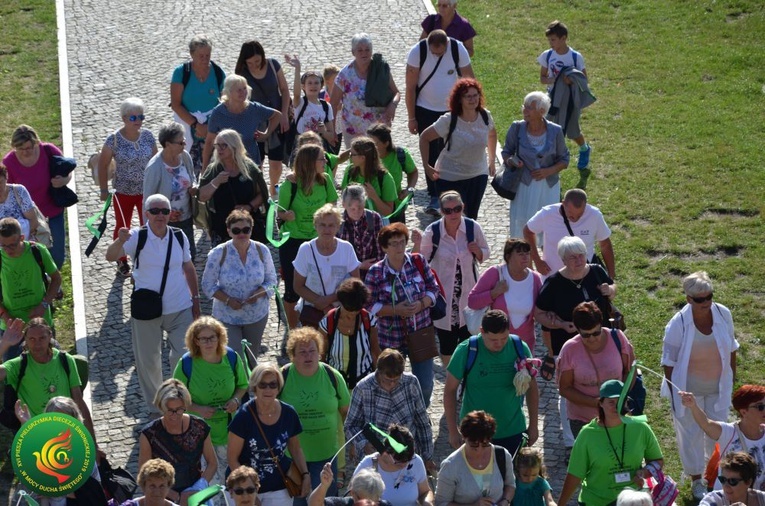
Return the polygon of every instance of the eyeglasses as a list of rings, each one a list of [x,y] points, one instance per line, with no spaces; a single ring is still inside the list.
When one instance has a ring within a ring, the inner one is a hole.
[[[472,448],[477,448],[481,447],[486,448],[491,446],[491,442],[487,440],[483,441],[477,441],[467,440],[467,445]]]
[[[724,476],[718,476],[718,478],[719,482],[723,485],[727,484],[733,487],[737,486],[739,483],[745,481],[741,478],[727,478]]]
[[[480,98],[480,95],[477,93],[473,94],[467,94],[463,95],[463,98],[467,100],[476,100]]]
[[[711,301],[713,298],[713,293],[709,293],[709,295],[701,297],[691,297],[691,298],[695,303],[699,303],[699,304],[707,301]]]
[[[151,208],[147,211],[152,215],[156,215],[154,216],[161,214],[165,216],[169,215],[170,213],[170,209],[164,208]]]
[[[761,403],[763,402],[759,403],[753,404],[747,407],[750,409],[756,409],[760,412],[761,412],[765,411],[765,403]]]
[[[205,344],[213,343],[214,342],[218,340],[218,336],[216,335],[212,335],[214,336],[197,336],[196,340],[200,343]]]
[[[259,382],[257,385],[258,388],[262,390],[269,389],[273,389],[275,390],[279,388],[279,385],[277,381],[272,381],[274,382]]]
[[[251,495],[256,493],[257,489],[254,487],[248,487],[244,488],[235,488],[230,491],[237,495],[241,495],[246,494]]]
[[[224,143],[214,143],[214,147],[218,148],[220,150],[224,150],[228,148],[229,146],[228,144]]]
[[[177,415],[181,415],[186,412],[186,408],[182,406],[175,409],[173,409],[167,408],[167,413],[170,414]]]
[[[132,115],[128,116],[128,120],[132,122],[138,121],[138,120],[142,121],[145,119],[145,115],[143,114],[139,114],[141,115]]]
[[[168,143],[178,145],[184,146],[186,145],[186,141],[184,140],[180,140],[182,141],[168,141]]]
[[[444,215],[450,215],[455,213],[459,213],[463,211],[464,207],[463,205],[457,205],[457,206],[450,208],[442,208],[441,210]]]
[[[406,240],[398,240],[394,241],[389,239],[388,243],[388,247],[402,247],[406,246],[407,242]]]
[[[248,226],[246,227],[241,227],[243,228],[236,227],[230,228],[231,232],[235,235],[244,234],[250,234],[252,229],[253,228]]]
[[[595,337],[601,335],[602,331],[602,328],[597,328],[599,329],[589,332],[584,332],[580,330],[579,333],[582,338],[586,339],[591,337]]]

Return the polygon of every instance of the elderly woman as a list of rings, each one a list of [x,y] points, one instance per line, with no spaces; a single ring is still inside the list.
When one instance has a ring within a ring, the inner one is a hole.
[[[460,432],[465,441],[463,445],[449,455],[441,464],[435,498],[437,506],[482,504],[486,501],[498,506],[509,506],[513,499],[516,487],[513,469],[513,458],[505,448],[491,444],[497,426],[492,416],[484,411],[472,411],[465,416],[460,424]]]
[[[242,44],[235,68],[235,74],[244,77],[251,88],[251,97],[252,101],[280,112],[279,125],[273,129],[269,127],[267,136],[259,136],[258,143],[261,164],[267,154],[269,162],[269,186],[271,195],[276,195],[276,186],[281,178],[283,162],[286,155],[285,137],[290,128],[289,123],[290,92],[288,84],[280,64],[276,59],[267,58],[262,44],[254,39]]]
[[[367,194],[362,185],[354,184],[345,187],[342,192],[341,197],[343,207],[342,222],[338,235],[340,239],[347,241],[352,245],[360,264],[360,275],[363,280],[371,266],[383,258],[383,252],[379,245],[377,238],[382,228],[382,218],[379,213],[365,208],[367,200]]]
[[[378,335],[381,348],[391,348],[399,350],[405,356],[409,354],[406,343],[408,334],[433,325],[429,310],[435,303],[439,289],[434,275],[426,260],[419,253],[407,254],[406,247],[409,237],[409,232],[405,224],[395,223],[382,228],[377,240],[386,256],[370,268],[365,280],[372,293],[366,308],[378,318]],[[412,362],[412,372],[419,381],[425,406],[429,406],[433,388],[433,358],[418,362]]]
[[[210,427],[201,418],[185,413],[192,408],[192,400],[189,391],[181,381],[173,378],[164,381],[158,390],[153,404],[161,411],[162,416],[148,423],[140,432],[138,466],[143,466],[149,459],[161,458],[174,466],[176,479],[172,488],[167,491],[166,498],[181,505],[186,505],[189,497],[198,491],[205,489],[216,475],[218,463],[210,435]],[[202,456],[207,466],[202,471]]]
[[[762,506],[765,502],[765,492],[752,488],[758,472],[758,466],[752,456],[744,452],[730,452],[722,458],[720,464],[721,472],[718,480],[722,485],[722,490],[716,490],[705,495],[701,501],[699,506],[727,506],[735,504],[754,505]]]
[[[393,178],[397,196],[393,208],[397,209],[400,203],[407,197],[409,190],[415,188],[418,178],[418,172],[414,161],[408,149],[404,147],[394,145],[392,138],[390,126],[380,123],[375,123],[367,130],[367,134],[375,144],[381,164]],[[398,222],[405,223],[406,213],[406,207],[390,218],[391,222]],[[403,189],[401,185],[405,174],[406,176],[406,185]]]
[[[443,367],[447,367],[451,356],[458,344],[470,337],[461,309],[468,305],[468,295],[477,283],[478,277],[478,265],[490,257],[490,249],[480,225],[476,222],[463,216],[464,205],[460,194],[455,191],[448,191],[440,194],[439,201],[442,218],[430,224],[422,235],[417,231],[412,232],[414,247],[413,251],[418,251],[430,261],[431,268],[437,272],[448,304],[446,316],[434,322],[438,334],[440,351]]]
[[[176,67],[172,74],[170,89],[171,105],[176,121],[181,122],[185,125],[185,140],[194,163],[195,176],[199,175],[203,168],[202,163],[202,154],[207,133],[207,122],[212,111],[218,104],[225,77],[225,73],[215,62],[211,61],[212,41],[204,35],[197,35],[192,38],[189,44],[189,49],[191,60]]]
[[[533,354],[536,341],[533,316],[535,303],[542,286],[542,278],[539,273],[530,269],[530,246],[524,239],[508,238],[505,242],[503,253],[504,264],[492,267],[483,272],[475,285],[470,291],[467,306],[475,310],[486,308],[502,310],[509,316],[510,333],[517,335],[528,345]]]
[[[573,309],[572,320],[579,333],[563,345],[558,358],[558,384],[560,395],[567,400],[567,415],[572,432],[575,438],[584,426],[598,415],[599,386],[605,381],[611,379],[625,380],[635,358],[633,347],[624,334],[619,330],[607,328],[602,325],[603,320],[601,311],[594,302],[582,302]]]
[[[564,484],[557,504],[565,505],[580,485],[582,489],[577,501],[583,504],[610,504],[616,501],[619,494],[625,487],[642,488],[645,480],[663,467],[663,456],[657,440],[652,430],[645,421],[622,416],[617,410],[618,402],[623,386],[623,382],[616,380],[608,380],[599,387],[598,418],[585,425],[577,438],[572,451]]]
[[[292,362],[281,370],[285,380],[280,396],[282,401],[292,405],[300,418],[304,429],[298,437],[304,454],[310,476],[311,490],[321,483],[321,472],[324,465],[329,462],[339,449],[337,435],[347,414],[350,401],[350,395],[344,379],[338,371],[320,362],[325,350],[323,337],[316,329],[305,327],[290,332],[286,347],[287,354]],[[337,495],[338,488],[333,483],[329,488],[329,495]],[[335,463],[332,472],[337,472]]]
[[[535,320],[550,330],[550,340],[543,338],[547,351],[541,371],[542,377],[549,380],[555,375],[555,357],[558,356],[564,343],[576,335],[577,329],[572,320],[573,310],[581,302],[592,301],[596,303],[603,316],[602,326],[609,327],[610,301],[615,296],[616,287],[612,280],[601,266],[587,263],[585,244],[579,237],[567,236],[558,241],[558,254],[564,265],[560,270],[546,279],[537,298],[534,313]],[[560,417],[564,433],[564,445],[568,448],[573,446],[574,439],[569,427],[565,399],[560,400]]]
[[[21,125],[13,131],[11,142],[12,149],[3,157],[2,164],[8,169],[7,182],[21,185],[27,189],[32,200],[38,207],[43,215],[48,219],[53,243],[50,249],[51,255],[59,270],[63,264],[65,257],[65,240],[64,209],[55,205],[49,191],[50,185],[57,188],[66,186],[71,179],[71,172],[67,177],[57,176],[51,178],[49,167],[51,157],[63,154],[54,144],[42,143],[36,132],[31,126]]]
[[[314,213],[314,225],[318,237],[302,244],[293,263],[295,271],[294,282],[294,291],[304,300],[300,319],[302,324],[318,328],[319,322],[329,310],[337,305],[337,288],[342,281],[349,277],[359,277],[359,262],[351,244],[336,237],[342,222],[342,217],[338,209],[331,204],[326,204]]]
[[[245,77],[238,75],[231,75],[225,79],[221,95],[221,103],[214,108],[209,118],[208,125],[208,131],[204,147],[202,160],[205,167],[208,165],[213,151],[213,145],[217,133],[226,128],[236,130],[241,135],[249,158],[258,165],[262,165],[262,157],[258,147],[258,139],[267,139],[271,133],[278,129],[281,121],[281,113],[277,110],[249,100],[252,89],[248,84]],[[267,126],[263,132],[259,130],[263,125]]]
[[[467,19],[458,14],[456,10],[457,0],[437,0],[437,14],[428,15],[421,23],[422,31],[419,39],[425,39],[431,31],[438,29],[444,30],[449,37],[463,42],[470,56],[473,57],[474,53],[473,39],[477,33]]]
[[[398,451],[391,446],[391,442],[387,438],[382,442],[385,449],[382,453],[376,452],[365,456],[357,466],[354,475],[364,469],[375,469],[381,476],[386,487],[381,497],[394,505],[411,506],[419,505],[430,506],[434,505],[434,494],[430,487],[424,462],[420,456],[415,454],[414,446],[415,442],[411,432],[404,425],[392,424],[387,428],[389,437],[405,447],[402,451]]]
[[[351,506],[355,505],[374,506],[391,506],[390,502],[381,498],[385,489],[385,483],[378,472],[369,468],[360,470],[354,474],[349,486],[347,497],[326,497],[326,493],[334,479],[330,464],[325,464],[321,474],[321,484],[313,490],[308,500],[308,506]]]
[[[163,149],[151,158],[146,167],[143,180],[143,195],[162,194],[170,200],[171,212],[169,219],[170,225],[181,229],[189,240],[190,251],[193,260],[196,254],[196,245],[194,239],[194,234],[191,199],[196,195],[197,190],[194,186],[196,181],[193,162],[189,153],[185,150],[184,127],[180,123],[170,122],[161,126],[158,135],[159,142]]]
[[[21,228],[21,232],[25,239],[34,240],[39,224],[37,216],[34,207],[35,203],[32,200],[28,191],[23,185],[7,183],[8,179],[8,169],[0,162],[0,218],[12,217],[19,221]]]
[[[230,496],[233,497],[235,506],[254,506],[259,503],[258,496],[258,491],[260,484],[258,474],[254,469],[248,466],[241,466],[230,473],[226,481],[226,489]]]
[[[175,481],[175,471],[172,465],[168,462],[160,458],[148,459],[140,468],[137,477],[137,482],[144,493],[144,496],[133,499],[124,502],[119,506],[175,506],[177,503],[171,501],[166,498]]]
[[[484,96],[481,84],[473,78],[461,78],[455,84],[448,99],[449,111],[438,119],[435,123],[424,130],[420,136],[419,145],[426,176],[435,182],[438,195],[451,189],[459,192],[465,204],[465,216],[476,220],[489,176],[494,176],[496,171],[495,150],[497,135],[493,119],[489,111],[484,108]],[[434,167],[428,162],[430,155],[430,142],[440,138],[445,139],[445,149],[441,151]]]
[[[750,454],[757,464],[758,470],[754,477],[752,488],[765,492],[765,386],[757,385],[744,385],[735,391],[732,398],[732,406],[739,416],[739,421],[732,423],[710,420],[707,415],[698,405],[693,394],[689,392],[679,392],[683,408],[690,411],[695,422],[708,437],[719,443],[721,456],[729,452],[742,451]],[[713,488],[720,489],[720,483],[715,483]],[[697,442],[697,446],[701,446],[701,442]]]
[[[102,148],[98,163],[98,167],[107,167],[114,158],[116,165],[113,182],[114,188],[114,211],[116,222],[112,238],[117,239],[119,228],[130,228],[134,209],[138,215],[139,221],[143,225],[143,194],[144,172],[149,162],[157,153],[156,141],[150,130],[142,128],[145,117],[143,100],[132,97],[123,101],[120,107],[120,113],[124,126],[107,137]],[[99,171],[100,199],[106,201],[108,194],[108,185],[107,170]],[[126,278],[131,272],[126,256],[117,260],[117,271]]]
[[[268,246],[250,239],[253,222],[251,215],[246,211],[239,209],[231,212],[226,221],[226,225],[230,240],[215,247],[208,254],[201,286],[208,298],[213,300],[212,315],[223,323],[227,330],[230,346],[238,353],[242,352],[241,340],[245,339],[253,345],[254,351],[258,353],[269,312],[269,300],[274,294],[274,290],[278,282],[272,257]]]
[[[279,249],[279,256],[284,284],[284,304],[289,328],[297,327],[299,317],[295,309],[300,296],[294,289],[294,270],[293,263],[302,244],[309,241],[317,236],[313,218],[316,211],[326,204],[334,204],[337,200],[337,194],[331,178],[325,173],[325,159],[323,149],[319,146],[309,144],[300,147],[297,152],[294,167],[295,181],[286,180],[279,188],[278,217],[285,222],[280,229],[282,233],[289,232],[290,237]]]
[[[508,170],[522,170],[522,175],[515,199],[510,204],[510,237],[523,237],[523,228],[532,216],[544,206],[557,203],[560,199],[560,178],[559,173],[567,167],[569,162],[569,153],[561,127],[546,120],[545,117],[550,107],[550,99],[547,94],[538,91],[527,94],[522,105],[523,121],[514,121],[508,130],[502,152],[503,162]]]
[[[255,163],[248,157],[240,133],[231,129],[224,129],[217,134],[214,145],[215,151],[210,164],[200,180],[199,187],[199,201],[208,203],[211,231],[211,242],[214,247],[229,238],[225,220],[234,209],[246,210],[253,219],[252,238],[265,243],[265,206],[268,200],[268,190],[262,174]]]
[[[183,382],[187,386],[193,403],[188,407],[191,413],[204,419],[210,427],[210,437],[219,461],[218,471],[215,477],[217,483],[225,484],[225,466],[221,464],[227,460],[227,428],[234,414],[241,405],[241,400],[247,389],[247,379],[243,362],[233,350],[227,346],[227,335],[225,327],[215,318],[208,316],[202,316],[191,324],[186,333],[185,344],[188,351],[176,365],[173,377]]]
[[[328,364],[340,372],[346,381],[349,389],[353,389],[358,382],[373,370],[380,353],[376,318],[363,307],[372,294],[363,282],[356,278],[349,278],[340,283],[337,290],[337,296],[339,307],[331,309],[319,323],[319,329],[324,339],[323,356]]]
[[[253,399],[247,402],[236,414],[229,427],[228,464],[232,472],[244,464],[257,470],[260,482],[259,496],[262,506],[292,506],[292,499],[287,491],[284,478],[293,461],[302,475],[302,496],[307,496],[311,489],[311,483],[303,451],[298,438],[303,429],[297,413],[292,406],[279,400],[278,395],[284,385],[284,378],[275,364],[261,363],[252,371],[249,382],[249,388],[253,395]],[[288,450],[291,457],[285,454]]]
[[[352,142],[350,155],[351,161],[344,174],[341,187],[345,189],[351,182],[363,185],[367,194],[366,206],[370,209],[378,212],[384,216],[391,214],[394,209],[394,204],[398,195],[393,177],[387,171],[382,165],[374,142],[369,138],[364,136],[355,138]]]
[[[662,363],[666,379],[676,385],[681,390],[693,393],[707,417],[713,420],[722,422],[727,420],[736,369],[736,350],[740,347],[735,337],[731,311],[726,307],[713,301],[713,288],[711,280],[706,272],[698,271],[686,277],[683,281],[686,304],[666,325],[662,355]],[[707,488],[702,479],[705,464],[713,450],[714,444],[709,438],[704,438],[698,425],[692,422],[692,414],[681,404],[678,392],[665,381],[662,385],[661,396],[671,398],[673,409],[673,417],[679,452],[684,470],[693,480],[692,490],[696,499],[702,499]]]
[[[354,60],[344,67],[335,79],[335,85],[332,91],[330,99],[333,111],[340,111],[340,123],[346,148],[350,148],[352,142],[358,135],[363,135],[372,124],[381,122],[388,125],[392,123],[400,98],[399,91],[391,75],[389,83],[389,88],[393,98],[386,107],[370,107],[365,104],[365,98],[368,76],[373,57],[372,39],[367,33],[356,33],[351,40],[351,47]]]

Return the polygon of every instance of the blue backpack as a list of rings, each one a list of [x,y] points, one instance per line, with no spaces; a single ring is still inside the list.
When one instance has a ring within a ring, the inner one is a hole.
[[[468,345],[468,354],[462,379],[458,391],[458,399],[461,400],[467,385],[467,379],[470,372],[475,364],[478,353],[478,343],[481,338],[480,334],[469,338]],[[510,338],[512,341],[519,360],[527,355],[525,355],[522,342],[519,336],[510,333]]]
[[[181,359],[181,365],[183,374],[187,377],[186,386],[189,386],[191,377],[193,360],[190,352],[185,352]],[[226,356],[234,374],[235,380],[235,384],[238,384],[237,364],[238,356],[234,350],[227,346],[226,349]]]

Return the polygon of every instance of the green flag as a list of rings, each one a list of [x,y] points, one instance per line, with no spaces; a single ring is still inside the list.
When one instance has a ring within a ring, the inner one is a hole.
[[[188,506],[197,506],[202,503],[206,502],[220,493],[226,488],[221,485],[216,484],[208,487],[196,493],[189,497],[188,502]]]
[[[19,501],[24,500],[28,506],[39,506],[39,503],[30,495],[25,491],[21,489],[18,493],[20,498]]]
[[[407,446],[402,444],[389,435],[388,433],[377,427],[373,424],[369,422],[369,426],[385,438],[393,449],[398,453],[404,452],[407,448]]]
[[[639,364],[638,360],[634,361],[626,378],[623,385],[618,402],[617,407],[617,412],[621,414],[624,403],[625,403]],[[640,415],[638,416],[631,416],[630,419],[640,421],[647,421],[647,417],[644,415]]]
[[[266,222],[266,238],[274,247],[278,248],[286,242],[290,236],[290,232],[281,233],[281,239],[278,240],[274,239],[276,227],[276,210],[278,206],[278,203],[269,198],[269,204]]]
[[[397,216],[409,203],[412,199],[414,194],[413,191],[409,191],[408,195],[404,198],[394,211],[390,215],[383,217],[388,220],[393,217]]]

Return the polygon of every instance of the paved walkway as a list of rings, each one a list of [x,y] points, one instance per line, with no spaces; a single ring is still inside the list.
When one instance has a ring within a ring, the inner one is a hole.
[[[269,56],[281,59],[284,52],[298,53],[305,69],[319,69],[331,63],[341,66],[351,61],[350,40],[353,33],[364,30],[372,36],[375,51],[383,53],[391,65],[396,83],[404,90],[405,55],[420,33],[419,22],[427,13],[422,0],[387,0],[383,2],[361,2],[292,0],[201,2],[112,2],[104,0],[65,1],[73,145],[74,157],[83,161],[102,144],[105,137],[120,125],[119,106],[124,97],[139,96],[146,102],[146,127],[154,131],[172,116],[169,107],[169,80],[172,69],[186,58],[188,40],[196,33],[205,33],[214,40],[213,58],[228,71],[233,69],[241,42],[254,37],[263,42]],[[91,258],[82,257],[84,304],[92,393],[92,413],[99,441],[115,465],[124,466],[135,473],[138,449],[134,428],[148,419],[134,369],[128,318],[130,284],[117,277],[114,266],[103,259],[110,237],[105,236]],[[560,491],[564,468],[555,397],[550,384],[542,381],[540,440],[537,445],[543,447],[555,495]],[[507,204],[488,189],[479,218],[493,252],[488,265],[498,263],[508,226]],[[442,406],[443,369],[437,365],[434,398],[430,408],[438,461],[450,453]],[[101,207],[96,187],[85,170],[78,171],[76,184],[80,197],[79,224]],[[394,140],[417,153],[416,138],[406,131],[406,110],[402,102],[394,126]],[[426,203],[423,180],[406,220],[423,228],[432,219],[422,212]],[[265,360],[277,360],[282,336],[273,317],[267,326]],[[197,234],[201,252],[197,265],[200,274],[209,244]],[[91,238],[82,225],[79,236],[83,250]],[[292,84],[292,68],[285,71],[288,82]],[[501,136],[508,125],[499,125]],[[209,301],[202,306],[209,314]]]

